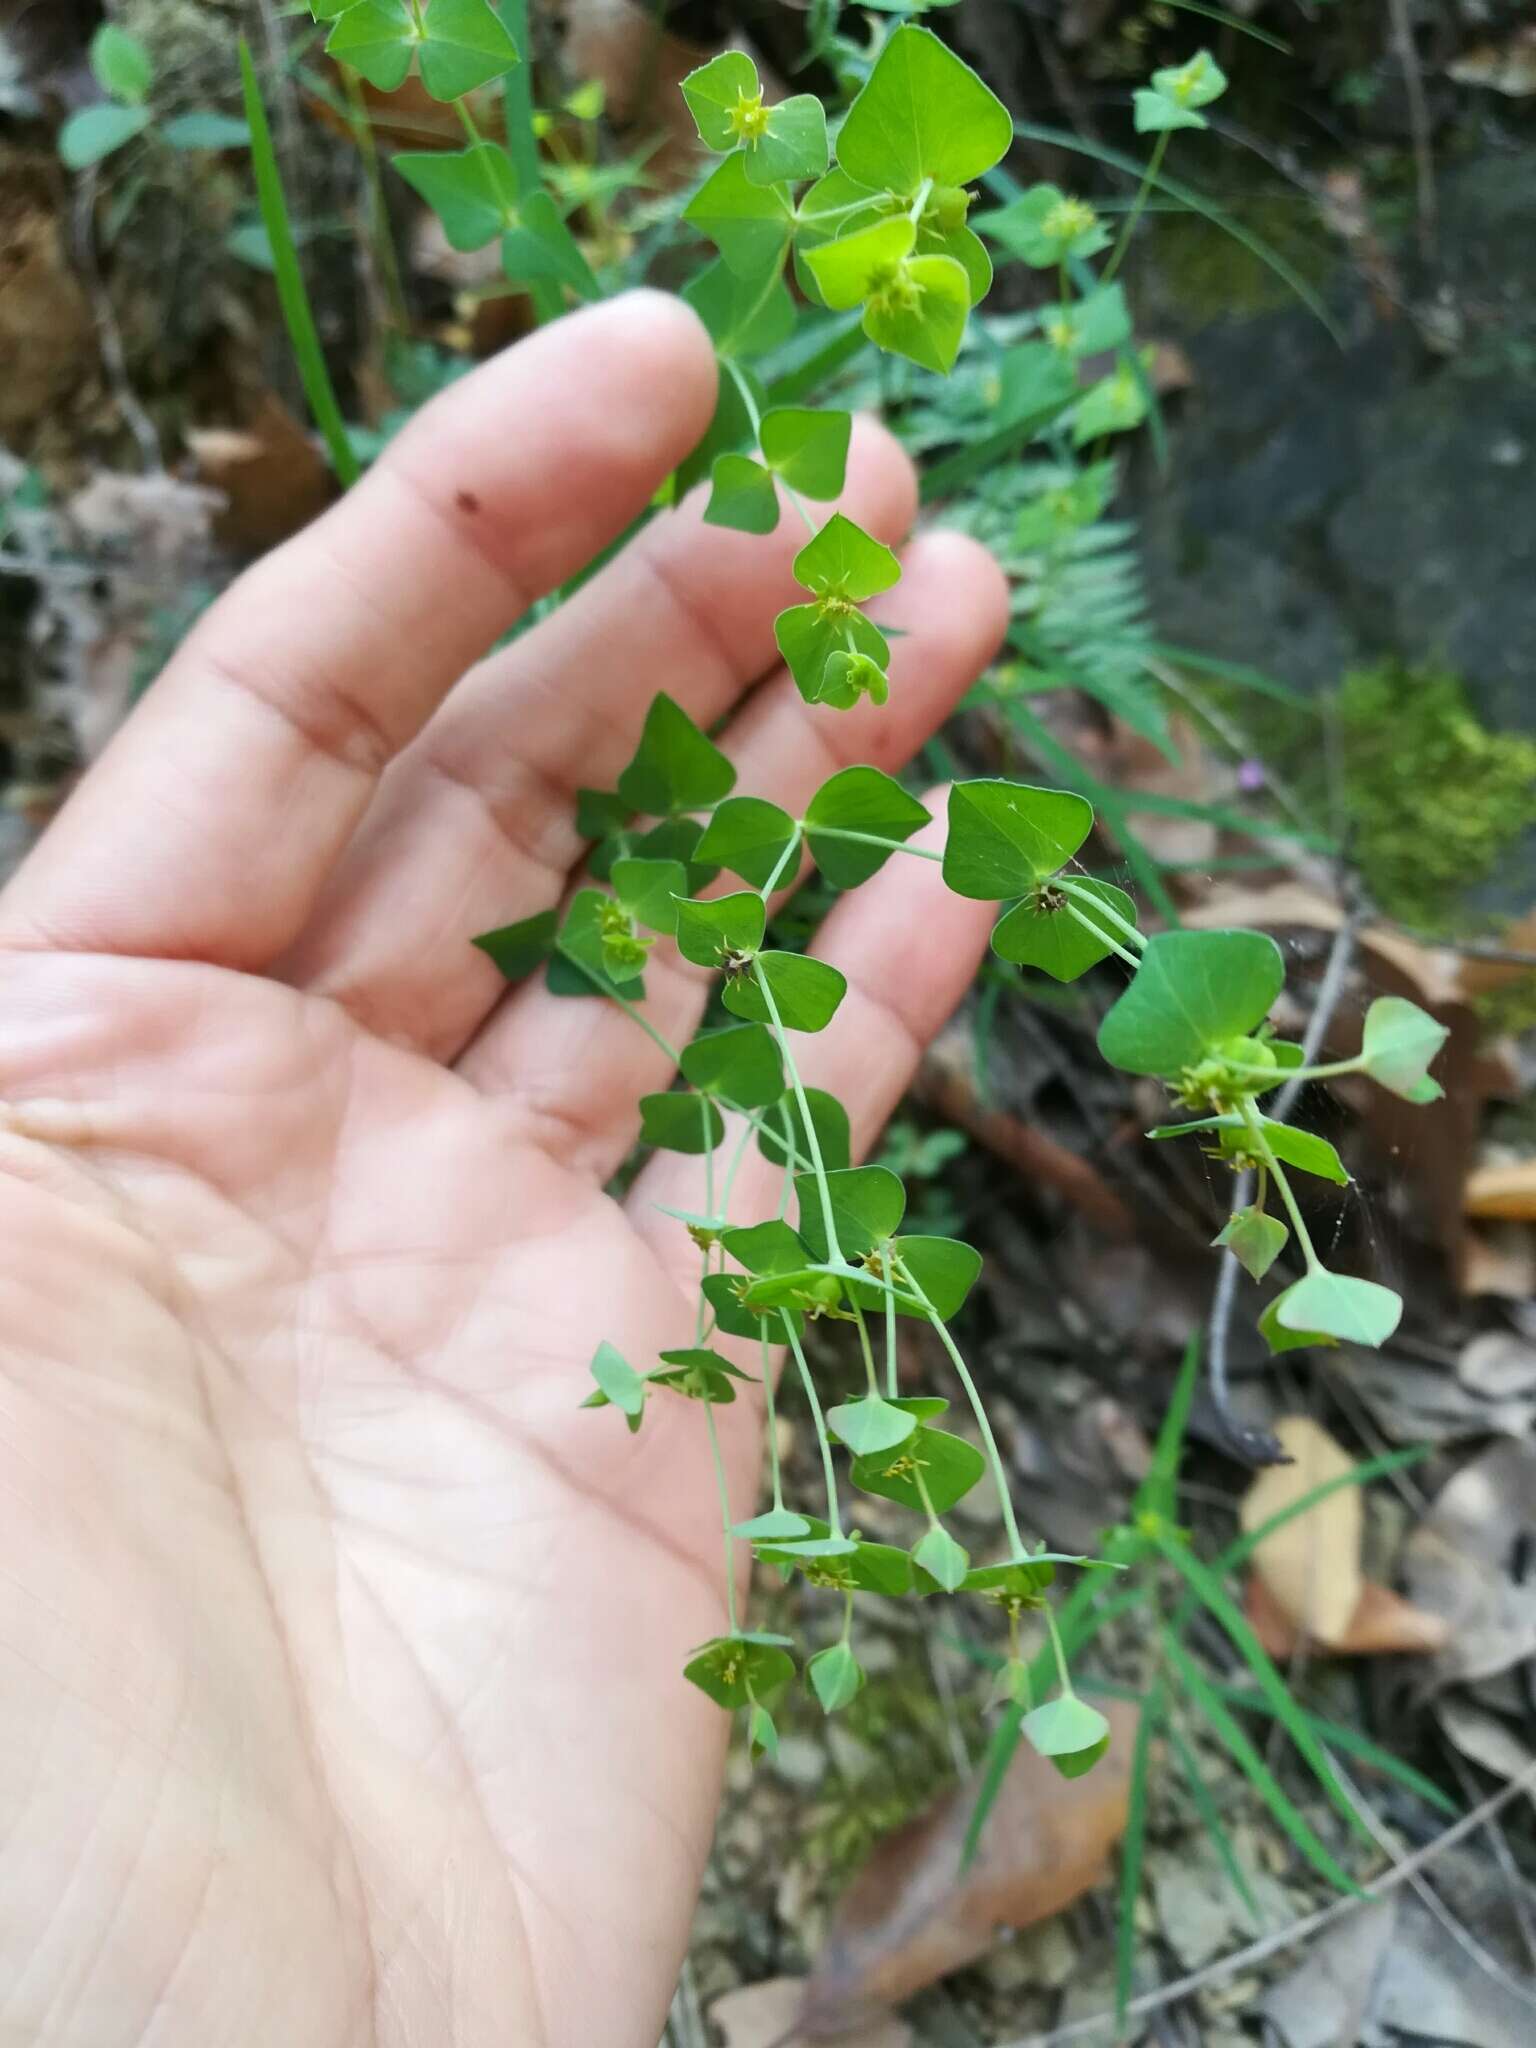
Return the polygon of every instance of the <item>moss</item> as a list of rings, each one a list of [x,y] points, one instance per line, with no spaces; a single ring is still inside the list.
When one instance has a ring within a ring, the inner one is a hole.
[[[1474,715],[1461,680],[1445,668],[1385,662],[1345,674],[1338,693],[1337,714],[1350,854],[1384,913],[1409,925],[1434,926],[1451,917],[1465,891],[1495,870],[1503,853],[1536,822],[1536,739],[1489,730]]]
[[[1158,295],[1174,310],[1182,323],[1197,327],[1218,319],[1256,315],[1296,304],[1292,288],[1260,259],[1228,233],[1197,214],[1185,212],[1158,215],[1142,262],[1150,272]],[[1293,195],[1263,192],[1223,201],[1243,226],[1287,260],[1295,271],[1316,287],[1324,284],[1334,268],[1334,255],[1312,218],[1299,212]]]

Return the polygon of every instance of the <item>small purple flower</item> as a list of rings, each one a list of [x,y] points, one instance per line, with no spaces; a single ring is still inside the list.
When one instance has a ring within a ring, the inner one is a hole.
[[[1237,772],[1237,787],[1244,792],[1254,792],[1266,787],[1267,775],[1263,764],[1260,760],[1249,758],[1240,763]]]

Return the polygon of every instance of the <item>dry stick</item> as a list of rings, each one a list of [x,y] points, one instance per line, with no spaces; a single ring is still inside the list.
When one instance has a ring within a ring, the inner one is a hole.
[[[1535,1760],[1516,1777],[1433,1840],[1356,1894],[1347,1895],[1215,1962],[1129,2002],[1125,2017],[1141,2017],[1243,1972],[1347,1917],[1360,1906],[1377,1901],[1412,1879],[1442,1853],[1475,1832],[1515,1797],[1536,1788]],[[1110,2011],[1003,2044],[1003,2048],[1063,2048],[1063,2044],[1115,2026],[1116,2014]]]
[[[1269,1432],[1249,1428],[1237,1422],[1231,1413],[1228,1365],[1228,1339],[1235,1302],[1239,1262],[1230,1248],[1222,1252],[1208,1330],[1207,1371],[1211,1396],[1230,1448],[1248,1463],[1265,1464],[1283,1462],[1277,1442]],[[1352,906],[1335,932],[1314,1007],[1302,1041],[1302,1069],[1314,1064],[1339,1003],[1356,948],[1360,912]],[[1291,1079],[1278,1092],[1271,1113],[1275,1121],[1284,1121],[1304,1084]],[[1234,1208],[1243,1208],[1251,1199],[1253,1174],[1245,1168],[1234,1185]]]
[[[1421,258],[1427,260],[1433,255],[1437,225],[1437,200],[1429,121],[1421,69],[1414,41],[1407,0],[1387,0],[1393,37],[1403,78],[1416,174],[1418,239]]]

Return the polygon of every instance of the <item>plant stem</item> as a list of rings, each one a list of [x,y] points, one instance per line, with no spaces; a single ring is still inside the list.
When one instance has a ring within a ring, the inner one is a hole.
[[[733,1637],[738,1631],[738,1626],[734,1564],[734,1540],[728,1487],[713,1409],[713,1403],[706,1400],[704,1406],[723,1522],[729,1631]]]
[[[1131,208],[1124,221],[1115,246],[1100,278],[1101,288],[1112,282],[1128,249],[1129,243],[1156,182],[1172,131],[1164,129],[1159,133]]]
[[[812,1375],[790,1313],[781,1310],[787,1340],[793,1353],[811,1412],[821,1456],[827,1500],[829,1528],[834,1535],[842,1536],[832,1449]]]
[[[1137,956],[1113,939],[1078,909],[1076,903],[1069,899],[1065,906],[1068,915],[1091,934],[1115,956],[1135,972],[1140,964]]]
[[[748,1120],[744,1125],[734,1153],[728,1166],[720,1198],[719,1219],[722,1226],[728,1224],[731,1197],[740,1167],[744,1158],[746,1148],[754,1132],[754,1125]],[[712,1206],[709,1212],[712,1218],[716,1213]]]
[[[849,1296],[850,1304],[857,1327],[866,1374],[869,1394],[878,1398],[879,1385],[870,1337],[864,1315],[858,1303]]]
[[[1148,942],[1146,935],[1135,925],[1090,891],[1086,886],[1063,875],[1058,875],[1052,884],[1070,897],[1091,907],[1093,914],[1103,917],[1116,927],[1138,951],[1144,950]]]
[[[773,1503],[775,1509],[783,1510],[782,1479],[777,1435],[774,1384],[770,1346],[766,1334],[766,1322],[760,1332],[760,1366],[765,1404],[765,1429],[768,1447]]]
[[[867,833],[851,829],[827,827],[804,820],[798,820],[802,830],[815,832],[817,836],[879,847],[894,853],[902,853],[932,862],[942,862],[944,857],[942,851],[913,846],[875,834]]]
[[[760,892],[765,905],[769,902],[783,875],[800,846],[802,828],[797,827],[795,834],[786,845]]]
[[[903,1283],[921,1304],[948,1354],[965,1391],[984,1443],[1010,1544],[1010,1562],[1027,1562],[1027,1555],[1019,1533],[1001,1454],[973,1378],[948,1328],[909,1271],[898,1258],[891,1262],[900,1272]]]
[[[393,324],[403,333],[409,328],[409,315],[390,228],[387,203],[383,189],[377,143],[358,74],[349,66],[340,66],[348,110],[349,125],[362,163],[368,193],[370,234]]]
[[[1062,1640],[1052,1608],[1048,1603],[1044,1609],[1045,1616],[1054,1654],[1058,1676],[1063,1693],[1067,1697],[1075,1697]]]
[[[729,357],[722,357],[721,362],[730,375],[747,411],[750,425],[759,455],[763,454],[761,443],[761,415],[747,380],[734,360]],[[776,480],[813,538],[819,530],[800,496],[780,478]],[[769,466],[764,456],[764,467]]]
[[[768,980],[762,969],[760,959],[754,957],[753,968],[804,1125],[813,1171],[817,1184],[825,1232],[831,1257],[841,1264],[842,1254],[837,1237],[827,1174],[804,1086]]]
[[[898,1378],[896,1312],[894,1292],[887,1292],[885,1300],[886,1362],[887,1398],[894,1400],[898,1397],[899,1382]]]
[[[1278,1190],[1288,1213],[1309,1272],[1322,1271],[1322,1263],[1314,1247],[1284,1170],[1272,1149],[1263,1128],[1262,1122],[1250,1098],[1245,1098],[1240,1107],[1255,1150]]]

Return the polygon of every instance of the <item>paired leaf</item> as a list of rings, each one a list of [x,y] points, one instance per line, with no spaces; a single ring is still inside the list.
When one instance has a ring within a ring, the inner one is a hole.
[[[1252,1205],[1233,1213],[1213,1242],[1215,1246],[1229,1248],[1254,1280],[1262,1279],[1286,1245],[1289,1233],[1285,1224]]]
[[[1450,1032],[1418,1006],[1402,998],[1386,996],[1371,1002],[1364,1021],[1361,1054],[1366,1073],[1389,1091],[1413,1102],[1435,1099],[1424,1092],[1426,1081],[1439,1092],[1427,1072]]]
[[[760,425],[760,448],[764,463],[794,491],[818,501],[834,500],[843,491],[852,421],[851,413],[784,406],[763,413]]]
[[[811,1032],[826,1028],[847,990],[846,978],[828,963],[791,952],[768,951],[757,954],[754,973],[729,976],[721,998],[727,1010],[750,1021],[772,1022],[772,1016],[758,974],[764,979],[783,1028]]]
[[[1093,826],[1093,809],[1084,798],[1070,792],[1029,787],[1004,780],[980,780],[953,784],[949,796],[948,829],[943,865],[944,882],[957,894],[982,900],[997,900],[1031,893],[1037,884],[1054,875],[1079,849]]]
[[[803,698],[808,702],[829,702],[836,708],[846,708],[850,690],[869,689],[872,695],[885,688],[885,670],[891,657],[888,643],[872,621],[840,600],[822,600],[788,608],[775,619],[775,639]]]
[[[149,51],[141,41],[113,23],[105,22],[96,30],[89,47],[90,67],[98,83],[113,100],[130,105],[139,105],[147,99],[154,77],[153,63]]]
[[[905,261],[896,284],[888,291],[878,291],[866,301],[862,323],[864,332],[875,345],[946,376],[956,361],[972,301],[971,283],[967,268],[950,256],[918,254]]]
[[[326,44],[328,54],[352,67],[380,91],[393,93],[403,82],[419,53],[422,83],[432,98],[450,103],[504,73],[519,61],[516,47],[489,0],[432,0],[424,15],[425,31],[418,31],[407,0],[362,0],[341,14]]]
[[[807,1675],[824,1712],[829,1715],[849,1705],[865,1684],[865,1674],[848,1643],[840,1640],[812,1657],[807,1666]]]
[[[725,158],[686,207],[683,216],[714,244],[727,268],[738,278],[761,286],[763,279],[781,265],[795,226],[793,214],[780,190],[755,184],[748,175],[746,156],[739,151]]]
[[[676,859],[635,856],[620,856],[614,860],[609,872],[612,885],[619,902],[632,918],[652,931],[669,934],[676,930],[676,899],[688,894],[687,873],[682,862]]]
[[[517,224],[517,176],[507,151],[493,142],[480,142],[460,152],[401,152],[393,158],[394,166],[438,217],[451,248],[470,253],[489,244]]]
[[[661,693],[651,702],[636,753],[618,778],[618,793],[630,810],[656,815],[708,808],[729,793],[735,781],[735,768],[672,698]]]
[[[914,1564],[931,1577],[947,1592],[953,1593],[961,1589],[969,1570],[969,1557],[963,1546],[940,1524],[934,1523],[913,1547],[912,1556]]]
[[[1040,184],[1026,191],[1008,205],[978,217],[976,229],[1034,268],[1055,268],[1072,259],[1085,259],[1110,246],[1109,231],[1089,204],[1066,194],[1054,184]]]
[[[787,1638],[768,1635],[738,1635],[714,1639],[697,1650],[685,1667],[684,1676],[719,1705],[732,1710],[756,1701],[775,1699],[793,1679],[795,1667],[786,1650]]]
[[[733,150],[741,138],[742,109],[761,105],[761,85],[754,62],[741,51],[728,50],[686,75],[681,82],[681,91],[705,145],[715,151]]]
[[[772,532],[777,526],[780,508],[771,472],[755,459],[739,453],[726,453],[716,456],[712,472],[712,490],[704,514],[705,523],[760,535]]]
[[[1186,128],[1205,128],[1209,124],[1197,109],[1214,101],[1226,90],[1227,79],[1209,53],[1202,50],[1181,66],[1164,68],[1153,73],[1149,88],[1138,89],[1134,96],[1134,117],[1137,133],[1157,133]]]
[[[1012,140],[1012,124],[1006,108],[972,69],[928,31],[908,24],[898,28],[886,44],[845,119],[838,138],[838,162],[846,174],[863,185],[912,196],[926,178],[937,186],[958,187],[971,183],[1000,160]]]
[[[901,578],[900,564],[892,550],[877,541],[844,514],[835,512],[793,560],[793,573],[797,582],[820,597],[832,596],[858,605],[894,586]]]
[[[612,1344],[605,1342],[599,1346],[589,1368],[597,1388],[581,1405],[585,1407],[616,1406],[624,1414],[631,1434],[639,1430],[642,1423],[646,1392],[645,1381],[628,1363]]]
[[[765,291],[760,276],[744,277],[736,274],[722,261],[707,266],[685,285],[681,295],[701,318],[722,357],[745,360],[777,347],[793,334],[796,318],[794,304],[781,276]],[[733,385],[734,379],[724,378],[721,385]]]
[[[1284,984],[1284,966],[1278,947],[1266,933],[1237,931],[1172,931],[1158,934],[1149,941],[1133,981],[1106,1016],[1098,1034],[1099,1051],[1110,1064],[1132,1073],[1174,1077],[1233,1038],[1245,1036],[1264,1020]]]
[[[59,132],[58,147],[61,160],[71,170],[83,169],[101,160],[144,131],[152,117],[147,106],[114,104],[86,107],[70,116]]]
[[[1110,954],[1112,946],[1125,944],[1121,933],[1107,918],[1095,919],[1093,904],[1080,901],[1046,885],[1039,885],[998,923],[992,934],[992,947],[999,957],[1018,965],[1035,968],[1062,982],[1070,982]],[[1080,891],[1133,925],[1136,920],[1134,899],[1114,885],[1086,879],[1077,885]],[[1100,937],[1082,920],[1097,924]]]
[[[715,1103],[703,1095],[689,1092],[668,1091],[640,1096],[639,1103],[642,1121],[639,1142],[655,1148],[696,1155],[715,1150],[724,1141],[725,1129],[720,1110]]]
[[[918,1428],[916,1417],[877,1394],[871,1393],[855,1401],[835,1407],[827,1412],[826,1421],[839,1440],[858,1458],[888,1451],[909,1439]]]
[[[704,900],[685,898],[675,898],[677,947],[684,958],[698,965],[719,970],[729,955],[754,955],[763,942],[766,912],[761,895],[746,891]]]
[[[889,1241],[898,1229],[905,1210],[906,1192],[898,1176],[882,1166],[864,1166],[830,1171],[824,1177],[839,1247],[845,1259],[855,1260]],[[818,1260],[830,1257],[819,1183],[813,1174],[800,1173],[794,1182],[800,1205],[800,1235]]]
[[[850,1473],[854,1484],[860,1490],[891,1501],[918,1513],[926,1512],[924,1493],[935,1515],[944,1513],[973,1488],[986,1471],[983,1453],[965,1439],[951,1433],[920,1425],[912,1434],[890,1451],[856,1457]]]
[[[838,890],[855,888],[879,870],[894,849],[889,845],[871,844],[861,837],[843,838],[837,834],[867,835],[868,840],[903,843],[931,819],[927,809],[889,776],[872,766],[855,765],[838,772],[819,788],[807,808],[804,819],[810,851],[827,883]]]
[[[1301,1334],[1319,1333],[1335,1339],[1377,1348],[1394,1334],[1402,1314],[1402,1299],[1392,1290],[1376,1282],[1316,1269],[1286,1289],[1271,1306],[1280,1329]]]
[[[783,856],[798,834],[795,821],[778,806],[761,798],[731,796],[719,805],[711,817],[697,845],[698,858],[732,871],[759,889],[765,888],[777,873],[787,879],[792,871]]]
[[[807,1087],[804,1092],[822,1163],[830,1171],[848,1167],[851,1161],[851,1135],[848,1114],[836,1097],[815,1087]],[[779,1132],[784,1131],[799,1160],[806,1163],[813,1156],[797,1097],[787,1092],[773,1112],[765,1118],[758,1134],[758,1149],[771,1164],[783,1166],[789,1156]]]
[[[758,1024],[743,1024],[701,1033],[682,1052],[680,1064],[684,1078],[701,1093],[718,1096],[742,1109],[758,1108],[779,1101],[784,1089],[783,1069],[778,1047],[770,1032]]]
[[[554,956],[550,959],[547,985],[554,994],[575,996],[616,995],[627,1001],[642,1001],[645,988],[634,966],[616,976],[608,942],[608,923],[614,908],[612,899],[598,889],[582,888],[572,900],[556,938]]]
[[[1023,1717],[1021,1731],[1037,1753],[1048,1759],[1062,1776],[1069,1779],[1084,1775],[1107,1752],[1111,1733],[1108,1721],[1099,1711],[1075,1695],[1068,1694],[1046,1702]]]

